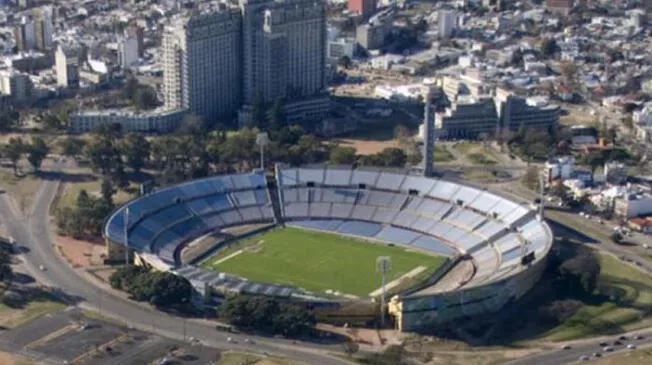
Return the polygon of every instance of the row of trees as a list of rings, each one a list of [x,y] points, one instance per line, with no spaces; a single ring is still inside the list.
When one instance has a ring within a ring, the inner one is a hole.
[[[310,333],[316,323],[316,319],[313,313],[303,307],[293,304],[281,302],[271,297],[238,295],[226,299],[224,303],[220,306],[218,316],[235,326],[242,329],[259,331],[270,334],[280,334],[291,337],[306,335]]]
[[[11,163],[15,175],[18,175],[19,167],[19,161],[26,155],[28,161],[35,171],[39,171],[42,163],[49,153],[50,152],[50,148],[42,138],[36,136],[32,138],[31,143],[26,143],[19,137],[11,137],[8,141],[8,143],[2,146],[1,151],[2,156],[8,159]]]
[[[130,265],[119,269],[109,277],[110,284],[113,288],[127,292],[137,301],[146,301],[158,307],[167,307],[183,309],[188,307],[190,303],[192,294],[192,287],[189,281],[182,277],[168,272],[152,271],[140,266],[134,266]]]

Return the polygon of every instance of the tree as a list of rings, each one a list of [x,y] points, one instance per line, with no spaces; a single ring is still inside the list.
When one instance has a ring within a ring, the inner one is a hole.
[[[579,88],[579,81],[578,70],[577,66],[574,62],[568,61],[562,61],[559,66],[562,77],[563,77],[567,87],[569,88],[571,92],[577,92]]]
[[[348,355],[350,357],[352,356],[359,351],[360,346],[358,343],[351,341],[347,341],[343,343],[343,349],[344,353]]]
[[[343,68],[348,70],[349,69],[351,68],[352,64],[352,60],[346,55],[344,55],[338,59],[338,65]]]
[[[137,173],[143,168],[148,160],[149,160],[151,147],[149,142],[142,135],[134,134],[128,134],[120,146],[122,156],[124,156],[126,165],[131,168]]]
[[[134,99],[140,87],[140,84],[138,80],[133,74],[129,74],[126,80],[123,90],[124,97],[130,100]]]
[[[612,233],[610,238],[611,238],[612,241],[617,244],[622,244],[624,240],[624,238],[623,234],[618,231],[616,231]]]
[[[526,171],[522,178],[522,184],[526,187],[534,191],[539,191],[540,179],[540,174],[539,169],[535,166],[529,166]]]
[[[20,115],[19,115],[18,111],[11,109],[3,107],[4,108],[0,108],[0,131],[5,131],[9,130],[14,127],[18,124]]]
[[[49,153],[50,149],[43,139],[39,137],[32,137],[32,143],[27,147],[28,151],[28,161],[33,167],[35,171],[39,170],[43,160],[46,158]]]
[[[0,247],[0,281],[4,282],[8,282],[12,279],[13,275],[12,265],[12,261],[10,253],[6,247]]]
[[[577,290],[582,290],[587,295],[592,295],[596,289],[600,273],[600,264],[597,258],[593,252],[585,251],[579,253],[574,257],[563,262],[558,269],[560,275],[568,282],[568,286],[567,290],[571,293]]]
[[[256,90],[254,97],[251,107],[251,111],[247,125],[250,128],[263,127],[265,123],[266,119],[266,110],[265,101],[262,92]]]
[[[62,155],[76,159],[82,154],[86,145],[85,141],[81,139],[72,137],[69,137],[61,140],[60,145]]]
[[[313,313],[301,306],[285,303],[281,304],[276,299],[267,297],[257,296],[238,295],[226,299],[220,307],[218,313],[219,317],[242,329],[251,329],[273,334],[282,334],[288,336],[295,336],[303,334],[310,330],[315,325],[316,321]]]
[[[117,192],[113,187],[113,185],[109,179],[104,178],[102,181],[101,190],[102,196],[104,200],[109,206],[113,206],[114,205],[113,200],[113,195]]]
[[[554,38],[546,38],[541,42],[540,47],[540,53],[546,57],[550,57],[553,56],[556,52],[558,47],[556,42]]]
[[[285,114],[284,104],[284,100],[281,98],[277,98],[268,111],[268,129],[272,134],[273,139],[278,132],[287,126],[287,118]]]
[[[570,197],[569,194],[569,189],[565,185],[561,183],[558,183],[551,186],[550,190],[550,194],[553,196],[557,197],[563,201],[566,204]]]
[[[407,161],[407,157],[406,153],[402,150],[398,148],[393,147],[383,148],[383,150],[377,154],[378,160],[381,166],[394,167],[404,167]]]
[[[158,98],[155,91],[151,87],[147,86],[142,86],[137,90],[135,95],[133,101],[137,109],[144,110],[150,110],[155,108],[159,105]]]
[[[355,163],[357,158],[356,153],[356,149],[353,147],[348,147],[336,146],[330,149],[329,158],[329,163],[336,165],[352,165]]]
[[[8,144],[4,146],[3,151],[3,155],[8,158],[11,162],[13,171],[15,176],[19,175],[18,174],[18,163],[26,150],[26,145],[20,137],[11,137]]]

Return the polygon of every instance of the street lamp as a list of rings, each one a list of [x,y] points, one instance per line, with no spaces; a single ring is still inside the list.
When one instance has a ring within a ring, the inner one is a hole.
[[[129,218],[129,207],[126,207],[124,211],[124,240],[125,260],[125,265],[129,265],[129,258],[128,239],[128,232],[129,224],[128,226]]]
[[[260,149],[260,166],[261,170],[264,170],[264,149],[269,143],[269,138],[267,133],[266,132],[262,132],[257,135],[256,142]]]

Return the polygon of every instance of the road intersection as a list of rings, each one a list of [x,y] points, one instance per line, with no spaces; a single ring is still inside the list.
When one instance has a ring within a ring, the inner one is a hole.
[[[339,345],[322,345],[302,342],[298,344],[285,339],[258,337],[254,344],[244,342],[245,337],[226,333],[219,332],[207,321],[186,319],[170,315],[125,299],[104,290],[92,282],[83,272],[70,267],[55,250],[49,225],[50,207],[55,197],[61,181],[56,171],[49,174],[51,178],[44,180],[34,200],[34,204],[26,218],[18,214],[7,194],[0,195],[0,215],[9,235],[24,249],[21,255],[25,268],[40,284],[53,288],[54,292],[71,303],[85,309],[100,311],[102,315],[119,320],[132,327],[180,340],[193,337],[206,345],[223,349],[238,350],[262,354],[272,354],[314,364],[333,365],[351,364],[349,362],[332,356],[331,353],[341,351]]]

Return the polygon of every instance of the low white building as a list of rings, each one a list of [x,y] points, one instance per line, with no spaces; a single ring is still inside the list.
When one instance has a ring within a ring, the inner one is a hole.
[[[571,156],[562,156],[560,157],[552,158],[548,160],[545,164],[545,169],[546,175],[548,182],[553,180],[558,179],[566,180],[570,178],[574,170],[575,162],[575,158]]]
[[[162,108],[149,111],[140,112],[121,110],[90,110],[73,113],[70,117],[69,132],[74,133],[84,133],[92,131],[103,125],[113,125],[117,124],[121,126],[123,132],[168,133],[175,131],[179,128],[184,118],[187,114],[187,110],[179,109],[171,110]]]
[[[647,192],[643,192],[639,193],[628,193],[621,197],[615,199],[615,204],[614,208],[617,215],[626,218],[630,218],[652,214],[652,196]]]

